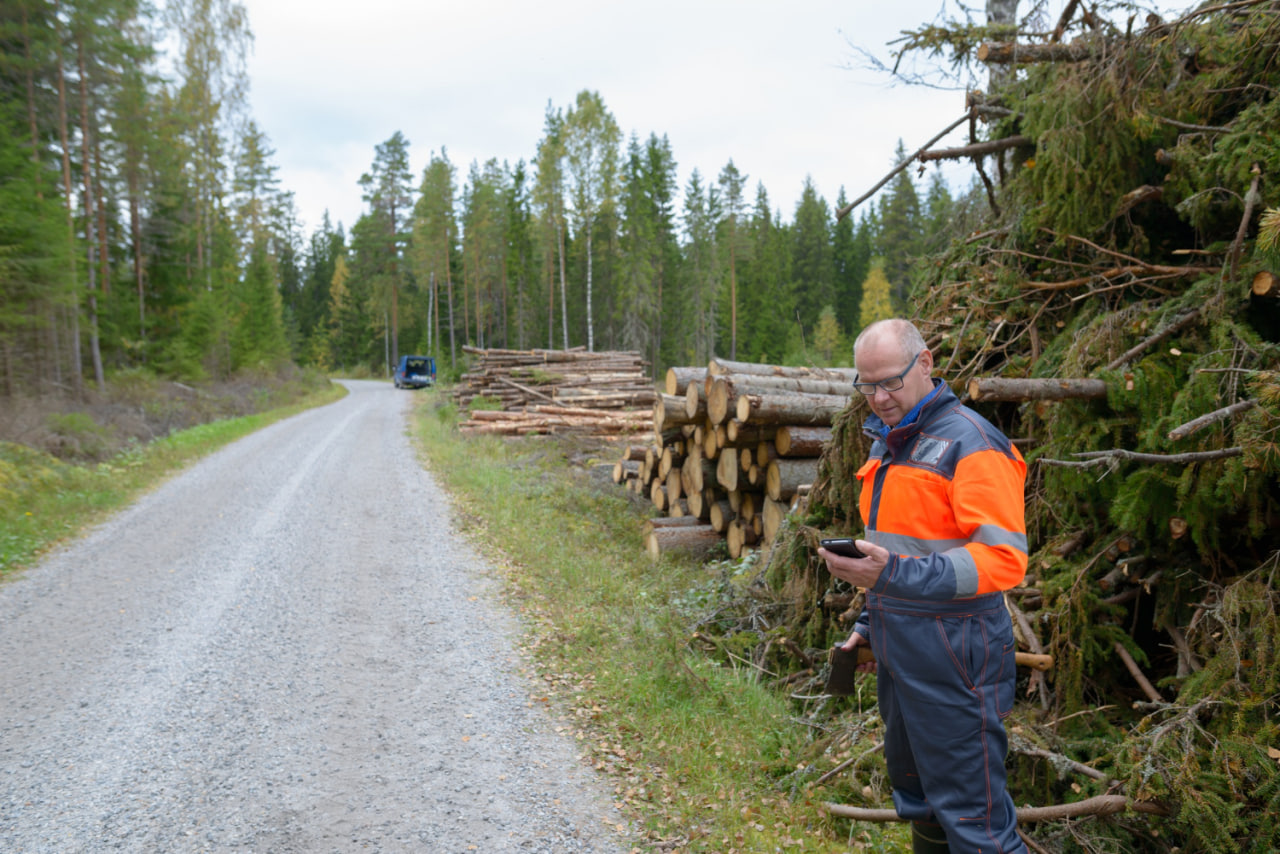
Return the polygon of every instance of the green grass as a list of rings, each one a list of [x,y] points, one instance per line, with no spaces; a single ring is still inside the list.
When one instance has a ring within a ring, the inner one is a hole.
[[[727,562],[710,567],[666,559],[654,565],[643,548],[640,531],[645,509],[629,500],[627,491],[589,472],[592,463],[612,463],[616,456],[573,464],[584,450],[560,440],[460,436],[453,408],[435,398],[417,408],[415,430],[428,467],[454,497],[464,530],[503,571],[509,602],[521,612],[546,696],[597,770],[609,775],[616,801],[632,823],[637,849],[715,852],[909,850],[901,827],[857,826],[851,839],[848,822],[830,820],[819,806],[828,793],[808,787],[796,768],[805,765],[811,738],[786,697],[759,684],[754,668],[719,665],[690,646],[692,618],[743,570]]]
[[[344,388],[334,383],[294,404],[253,415],[210,422],[177,432],[155,442],[133,446],[98,464],[73,464],[18,444],[0,442],[0,579],[30,563],[53,546],[106,518],[191,462],[262,427],[306,409],[334,401],[346,393]]]

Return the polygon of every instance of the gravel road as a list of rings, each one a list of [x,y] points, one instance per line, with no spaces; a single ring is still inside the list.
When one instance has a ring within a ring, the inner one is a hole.
[[[418,463],[405,434],[407,405],[416,396],[380,382],[350,382],[346,399],[270,426],[205,459],[119,516],[0,588],[0,852],[349,852],[613,852],[626,850],[613,828],[622,821],[600,781],[583,766],[572,740],[557,734],[516,649],[517,625],[500,602],[484,556],[455,532],[447,497]]]

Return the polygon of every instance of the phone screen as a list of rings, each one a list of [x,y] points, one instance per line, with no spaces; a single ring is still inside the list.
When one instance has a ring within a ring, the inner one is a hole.
[[[856,547],[855,538],[835,538],[831,539],[821,539],[821,546],[828,551],[840,555],[853,558],[863,558],[867,556]]]

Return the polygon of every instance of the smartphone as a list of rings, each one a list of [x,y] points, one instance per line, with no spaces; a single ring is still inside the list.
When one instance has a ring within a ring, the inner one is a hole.
[[[852,558],[858,559],[867,557],[857,547],[854,538],[835,538],[831,539],[823,539],[819,542],[823,548],[835,554]]]

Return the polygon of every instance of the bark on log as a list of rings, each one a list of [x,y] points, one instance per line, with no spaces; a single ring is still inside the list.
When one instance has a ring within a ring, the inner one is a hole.
[[[651,558],[656,561],[665,555],[681,553],[697,557],[702,557],[721,541],[721,536],[709,525],[695,525],[686,527],[656,528],[646,536],[646,548]]]
[[[1088,816],[1103,816],[1115,814],[1128,810],[1154,815],[1164,816],[1169,814],[1169,809],[1157,803],[1140,801],[1130,801],[1125,795],[1100,795],[1077,802],[1039,807],[1017,807],[1017,819],[1019,823],[1032,823]],[[855,820],[879,823],[905,821],[898,816],[896,810],[863,808],[825,802],[824,807],[831,815]]]
[[[1106,398],[1107,387],[1104,380],[1081,378],[975,378],[968,382],[968,395],[974,401],[1008,401],[1086,399]]]
[[[1251,285],[1251,292],[1258,297],[1280,298],[1280,275],[1267,271],[1260,271],[1254,275]]]
[[[744,422],[739,420],[735,417],[727,422],[725,426],[728,444],[737,445],[753,444],[762,441],[775,439],[778,426]]]
[[[685,412],[685,398],[681,396],[667,395],[659,395],[653,406],[653,428],[656,435],[674,427],[694,423],[695,419],[688,417]]]
[[[733,361],[724,359],[714,359],[709,363],[708,372],[716,376],[735,374],[748,374],[766,376],[800,378],[822,378],[842,382],[852,382],[856,380],[856,370],[852,368],[793,367]]]
[[[707,374],[707,369],[699,367],[670,367],[666,373],[665,378],[665,393],[671,395],[679,395],[684,394],[689,384],[693,383],[700,384],[704,381]]]
[[[819,460],[810,458],[792,459],[781,458],[770,463],[766,473],[766,493],[772,500],[781,501],[793,496],[800,485],[814,482],[817,475]]]
[[[787,394],[743,395],[737,399],[737,419],[743,422],[752,421],[763,424],[784,425],[830,426],[836,416],[849,405],[851,399],[839,396],[791,393]]]
[[[820,456],[832,435],[832,429],[828,427],[789,426],[779,427],[775,440],[775,445],[778,455],[784,457],[811,457]]]
[[[663,516],[644,520],[642,527],[642,536],[646,536],[654,530],[660,528],[690,527],[700,525],[699,521],[694,516],[683,516],[679,517]]]
[[[1023,135],[1016,135],[995,140],[986,141],[964,146],[922,152],[919,156],[920,161],[951,160],[966,159],[999,153],[1016,147],[1034,145],[1034,141]]]
[[[990,64],[1031,64],[1045,62],[1079,62],[1087,60],[1095,56],[1091,46],[1080,42],[1035,44],[1021,44],[1010,42],[992,42],[980,45],[977,54],[978,61]]]

